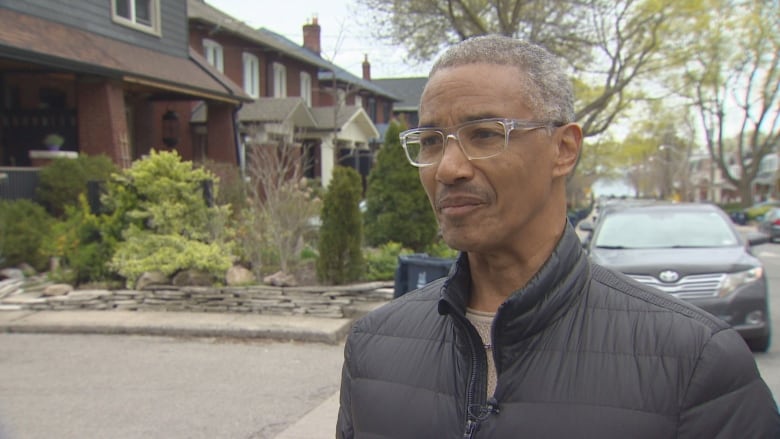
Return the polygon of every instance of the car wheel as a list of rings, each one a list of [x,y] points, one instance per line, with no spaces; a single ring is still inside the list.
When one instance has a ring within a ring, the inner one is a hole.
[[[770,335],[748,339],[746,341],[750,349],[754,352],[767,352],[769,348],[770,344]]]

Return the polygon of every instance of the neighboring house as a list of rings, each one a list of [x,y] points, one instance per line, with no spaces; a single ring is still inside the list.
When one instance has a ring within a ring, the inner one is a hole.
[[[3,172],[13,178],[13,168],[35,166],[36,151],[44,149],[43,140],[49,134],[60,135],[65,153],[52,153],[47,156],[79,154],[105,154],[122,168],[153,149],[176,148],[186,160],[198,156],[188,124],[190,109],[198,105],[208,107],[207,132],[201,141],[209,146],[199,156],[238,164],[238,147],[234,118],[241,104],[252,100],[241,88],[214,70],[202,55],[188,48],[187,0],[26,0],[0,2],[0,160]]]
[[[690,192],[687,197],[688,200],[697,202],[706,201],[721,204],[739,201],[739,194],[735,187],[728,182],[724,177],[719,167],[713,161],[711,157],[708,153],[696,153],[691,156],[689,160],[689,169],[688,171]],[[731,172],[735,175],[740,175],[736,165],[732,165]]]
[[[780,168],[780,161],[777,153],[769,153],[762,158],[759,164],[759,169],[757,174],[753,181],[752,193],[755,201],[775,200],[780,199],[780,192],[778,186],[778,179]]]
[[[400,102],[396,102],[393,107],[393,115],[403,122],[409,128],[417,127],[419,124],[419,106],[422,93],[427,82],[427,77],[412,77],[408,78],[386,78],[373,80],[373,82],[397,96],[401,99]]]
[[[189,41],[192,48],[203,53],[212,65],[236,83],[243,84],[245,92],[254,97],[256,101],[244,105],[238,114],[244,149],[256,144],[291,143],[303,146],[303,154],[308,162],[307,176],[321,179],[322,186],[329,184],[334,164],[340,163],[355,167],[365,178],[371,166],[363,166],[356,162],[340,160],[342,156],[372,157],[381,140],[374,124],[387,122],[392,116],[392,104],[399,99],[366,79],[359,78],[320,57],[320,28],[316,20],[303,26],[304,46],[298,45],[280,35],[263,28],[255,29],[200,0],[188,0],[188,10],[190,25]],[[192,121],[196,126],[203,121],[207,112],[199,109],[193,115]],[[343,150],[360,150],[344,154]],[[364,73],[370,76],[370,65]],[[322,116],[326,111],[330,117]],[[365,126],[366,120],[371,126]]]

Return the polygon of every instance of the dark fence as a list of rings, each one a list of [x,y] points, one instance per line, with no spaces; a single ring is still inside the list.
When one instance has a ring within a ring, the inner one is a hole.
[[[0,199],[8,200],[25,199],[33,199],[35,195],[35,190],[38,184],[39,178],[39,168],[25,167],[0,167]]]

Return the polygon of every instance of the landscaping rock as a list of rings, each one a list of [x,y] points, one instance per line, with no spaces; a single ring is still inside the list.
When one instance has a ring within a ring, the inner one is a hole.
[[[257,282],[255,275],[251,271],[244,267],[239,265],[236,265],[227,270],[226,277],[226,282],[228,286],[233,286],[248,285],[253,284]]]
[[[297,286],[297,282],[294,276],[280,271],[266,277],[262,280],[266,284],[274,286],[287,287],[292,287]]]
[[[201,286],[208,287],[214,284],[214,277],[210,274],[190,269],[181,271],[173,277],[172,284],[176,286]]]
[[[170,284],[170,279],[164,274],[158,271],[151,272],[146,272],[142,274],[139,278],[136,283],[136,289],[141,290],[145,289],[152,285],[166,285]]]
[[[25,276],[23,270],[16,268],[7,268],[0,270],[0,277],[7,279],[12,279],[21,280],[25,279]]]
[[[43,288],[41,292],[41,296],[45,297],[49,297],[64,296],[69,294],[73,290],[73,286],[66,284],[50,284]]]

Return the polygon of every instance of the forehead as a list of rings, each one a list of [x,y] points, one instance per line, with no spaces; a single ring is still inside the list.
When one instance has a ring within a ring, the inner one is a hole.
[[[480,63],[445,68],[435,72],[428,81],[421,97],[420,112],[420,125],[451,125],[476,118],[489,117],[530,118],[532,114],[526,89],[525,75],[517,67],[502,65]]]

